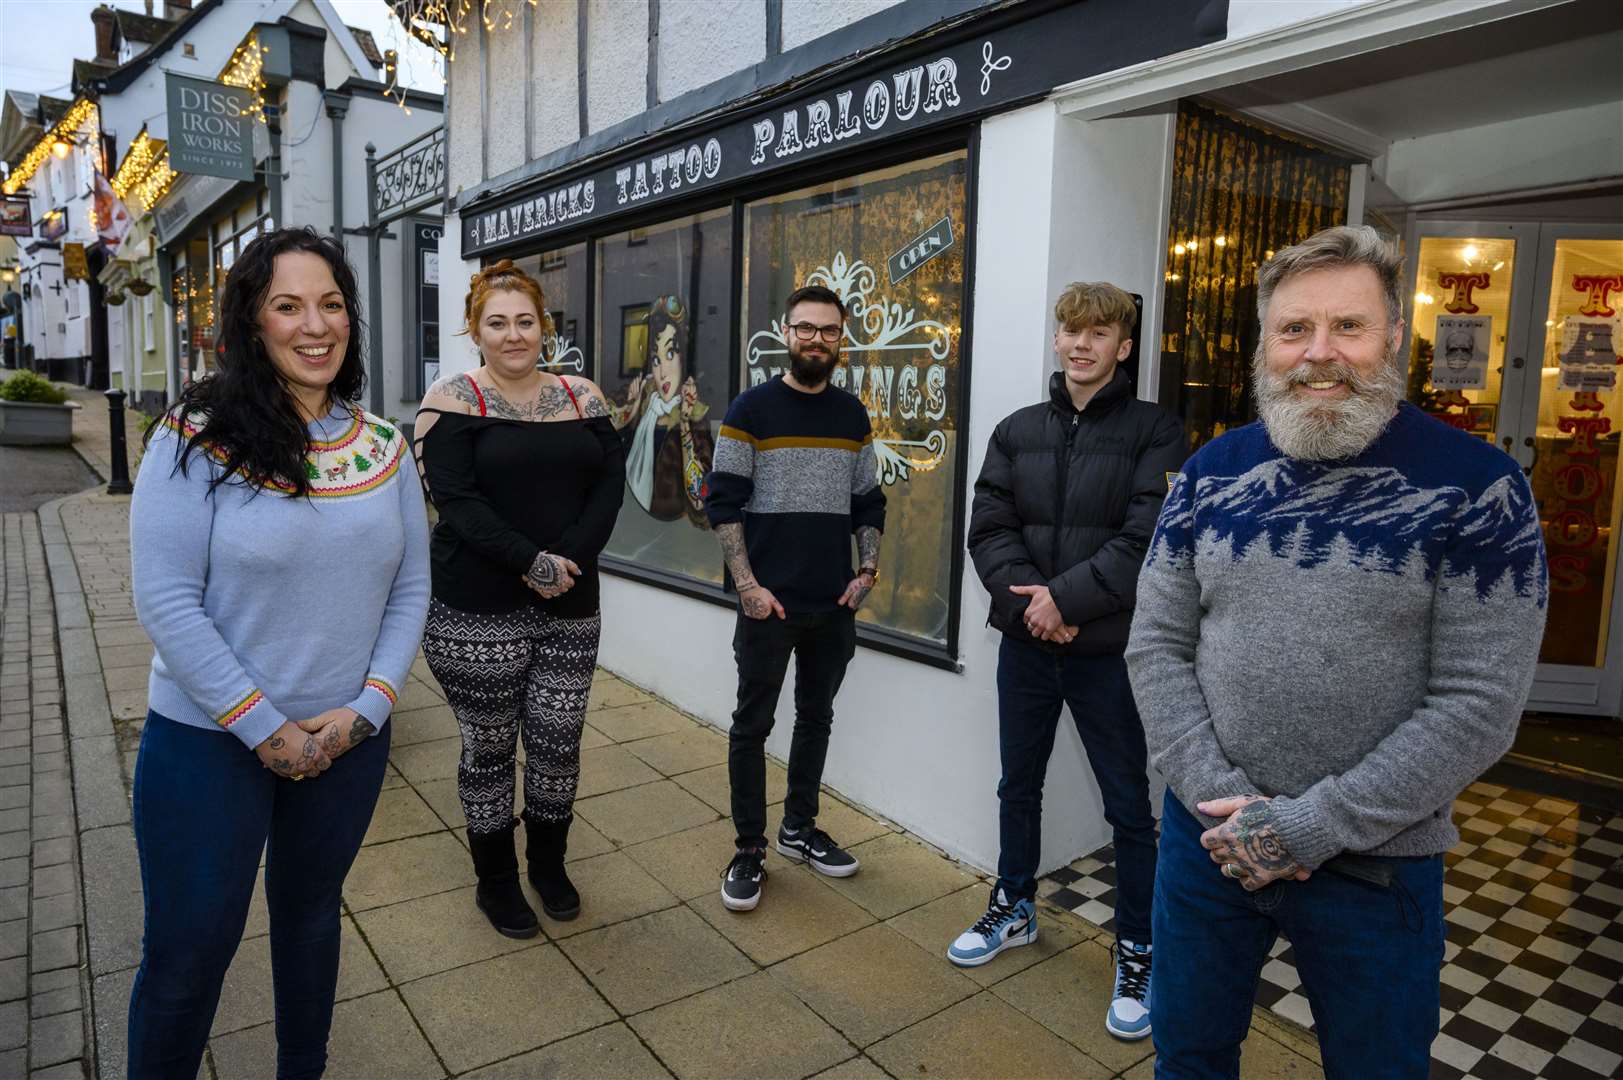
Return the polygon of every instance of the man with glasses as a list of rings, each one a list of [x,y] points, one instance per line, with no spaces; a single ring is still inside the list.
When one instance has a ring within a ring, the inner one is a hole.
[[[827,876],[844,877],[856,873],[859,862],[816,826],[819,790],[833,715],[833,701],[856,647],[855,615],[878,578],[878,559],[885,512],[867,409],[856,397],[828,383],[839,361],[846,309],[837,295],[824,287],[805,286],[789,295],[785,322],[790,370],[741,394],[729,408],[717,438],[706,507],[741,605],[733,642],[739,674],[737,702],[729,737],[729,775],[737,851],[723,875],[722,900],[730,911],[755,909],[765,876],[766,780],[764,751],[791,653],[796,659],[795,720],[788,767],[788,790],[775,849]],[[852,535],[856,541],[859,570],[852,570]]]
[[[991,600],[990,623],[1002,632],[997,675],[1001,769],[999,874],[986,914],[949,945],[948,958],[958,966],[978,966],[1037,937],[1034,903],[1040,856],[1043,787],[1062,709],[1068,705],[1101,794],[1105,819],[1113,828],[1116,863],[1116,978],[1105,1026],[1116,1037],[1133,1041],[1150,1035],[1151,904],[1156,870],[1156,835],[1149,794],[1145,737],[1123,659],[1140,569],[1169,481],[1185,458],[1181,425],[1170,412],[1135,397],[1132,381],[1117,365],[1130,354],[1137,310],[1131,295],[1109,283],[1072,283],[1056,301],[1054,347],[1060,369],[1050,376],[1048,400],[1017,411],[996,426],[977,483],[967,546]]]

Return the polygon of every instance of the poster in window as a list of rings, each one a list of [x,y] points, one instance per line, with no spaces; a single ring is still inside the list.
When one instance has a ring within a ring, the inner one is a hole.
[[[887,520],[881,560],[885,572],[860,614],[864,622],[937,646],[948,642],[955,547],[954,465],[959,444],[961,399],[959,352],[965,295],[963,249],[967,155],[959,151],[754,202],[745,207],[744,385],[753,386],[778,377],[788,367],[784,303],[793,289],[806,284],[824,285],[841,297],[847,308],[841,363],[830,382],[864,402],[872,423],[880,482],[887,497]]]
[[[600,380],[625,447],[628,494],[606,552],[637,565],[720,585],[722,560],[704,513],[705,481],[712,464],[715,427],[724,413],[730,390],[732,228],[730,211],[721,209],[598,240],[597,343],[603,363]]]
[[[1617,335],[1619,319],[1615,317],[1569,315],[1562,322],[1559,360],[1561,389],[1579,391],[1608,391],[1615,387],[1620,341]]]
[[[1491,341],[1492,316],[1439,316],[1436,321],[1434,355],[1431,376],[1432,387],[1441,390],[1485,389],[1488,381],[1488,364]]]

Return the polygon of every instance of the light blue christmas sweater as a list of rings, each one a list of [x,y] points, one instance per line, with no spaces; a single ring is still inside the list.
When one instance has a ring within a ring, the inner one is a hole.
[[[311,426],[306,466],[310,489],[307,498],[269,487],[256,495],[235,480],[208,491],[222,466],[213,453],[193,452],[183,473],[176,465],[182,431],[194,433],[194,423],[170,420],[154,433],[143,458],[130,508],[133,588],[137,615],[155,647],[148,697],[151,710],[183,724],[230,732],[252,749],[288,720],[301,720],[346,705],[381,729],[397,701],[420,643],[430,594],[428,531],[422,493],[404,437],[397,428],[344,402]]]
[[[1359,456],[1337,462],[1307,462],[1283,457],[1260,423],[1234,430],[1203,447],[1173,479],[1142,572],[1127,659],[1153,762],[1182,804],[1250,793],[1274,796],[1277,826],[1289,851],[1310,870],[1343,850],[1395,856],[1446,852],[1458,839],[1450,816],[1454,797],[1510,747],[1533,677],[1546,614],[1547,567],[1540,523],[1528,482],[1514,461],[1495,447],[1403,405],[1384,433]]]

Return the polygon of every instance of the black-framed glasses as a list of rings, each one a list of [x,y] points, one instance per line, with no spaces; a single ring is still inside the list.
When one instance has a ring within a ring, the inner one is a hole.
[[[843,333],[843,326],[839,324],[820,326],[806,322],[793,324],[789,327],[800,341],[809,341],[816,337],[820,337],[826,343],[834,343],[840,340]]]

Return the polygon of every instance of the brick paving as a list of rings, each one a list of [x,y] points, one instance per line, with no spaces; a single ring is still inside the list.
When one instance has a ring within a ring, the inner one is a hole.
[[[603,670],[594,682],[584,742],[581,787],[569,858],[585,900],[582,917],[523,942],[497,936],[477,911],[454,779],[460,743],[449,707],[420,659],[394,716],[390,766],[373,823],[344,891],[342,961],[328,1075],[334,1077],[885,1077],[1010,1075],[1149,1078],[1154,1048],[1112,1040],[1101,1025],[1112,969],[1100,928],[1045,903],[1039,943],[967,972],[944,960],[945,945],[985,908],[987,880],[870,813],[826,793],[820,823],[864,860],[857,877],[831,881],[772,856],[762,907],[744,916],[722,909],[718,877],[731,847],[723,734]],[[125,1008],[138,957],[142,910],[127,796],[143,720],[150,645],[133,616],[128,579],[127,500],[94,491],[42,507],[38,520],[18,514],[17,574],[35,584],[20,632],[14,632],[8,595],[5,670],[63,672],[67,691],[54,702],[58,754],[65,700],[73,783],[55,787],[69,818],[53,830],[52,858],[76,844],[94,873],[83,885],[84,928],[70,954],[60,935],[39,945],[64,963],[28,999],[84,1021],[83,990],[89,981],[96,1076],[123,1076]],[[226,982],[201,1076],[215,1078],[270,1076],[274,1067],[267,919],[261,890]],[[1298,1030],[1259,1012],[1246,1052],[1246,1077],[1318,1077],[1317,1047]],[[32,637],[31,620],[55,601],[57,638]],[[780,809],[786,774],[769,764],[769,799]],[[17,728],[32,739],[41,721],[29,712]],[[53,915],[78,918],[74,893]],[[14,578],[8,517],[8,589]]]
[[[63,684],[56,639],[55,611],[41,530],[34,514],[17,513],[0,516],[4,607],[0,636],[0,1003],[0,1077],[81,1077],[86,1075],[88,985],[82,962],[85,952],[74,801],[64,723]]]

